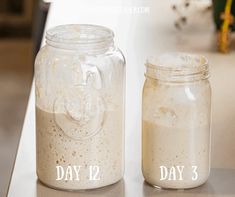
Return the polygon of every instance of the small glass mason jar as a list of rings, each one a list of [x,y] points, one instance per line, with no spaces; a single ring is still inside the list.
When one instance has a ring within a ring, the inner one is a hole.
[[[46,44],[40,51],[37,56],[35,64],[36,106],[36,126],[37,174],[40,181],[49,186],[55,188],[69,190],[90,189],[97,188],[112,184],[122,179],[124,168],[124,108],[125,74],[125,60],[120,50],[115,46],[113,41],[114,35],[112,31],[106,27],[91,25],[62,25],[49,30],[46,35]]]
[[[146,79],[143,91],[142,128],[142,172],[146,181],[153,186],[162,188],[179,189],[183,189],[196,187],[206,182],[208,178],[210,170],[210,136],[211,108],[211,88],[208,80],[209,74],[209,68],[207,60],[203,56],[181,53],[169,53],[156,58],[149,59],[146,64]]]

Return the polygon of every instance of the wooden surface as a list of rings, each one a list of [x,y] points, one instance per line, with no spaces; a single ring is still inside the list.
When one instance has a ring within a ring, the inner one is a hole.
[[[0,196],[6,196],[7,192],[16,155],[20,138],[23,123],[27,105],[28,101],[28,96],[30,92],[32,80],[32,56],[31,58],[32,50],[32,41],[28,39],[0,39],[0,91],[1,89],[0,98],[0,166]]]

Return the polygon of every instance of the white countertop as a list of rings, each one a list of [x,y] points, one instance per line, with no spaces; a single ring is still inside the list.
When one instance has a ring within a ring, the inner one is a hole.
[[[112,186],[97,190],[79,193],[82,196],[95,196],[104,197],[108,196],[127,197],[182,196],[195,197],[199,196],[228,197],[235,196],[235,143],[235,126],[234,122],[235,118],[235,50],[227,55],[219,54],[216,50],[216,38],[212,20],[210,14],[197,10],[192,12],[187,25],[181,32],[174,28],[174,21],[176,16],[171,9],[171,0],[162,1],[152,0],[123,0],[119,1],[111,0],[88,0],[84,1],[80,0],[61,0],[52,5],[50,10],[46,28],[61,24],[70,23],[90,23],[104,25],[113,29],[116,36],[116,42],[125,54],[127,60],[126,115],[126,164],[124,180]],[[208,182],[201,187],[195,189],[182,191],[164,191],[153,188],[145,184],[141,172],[141,101],[142,87],[144,79],[144,64],[147,56],[154,54],[157,55],[167,51],[182,51],[198,53],[202,54],[208,58],[211,66],[211,81],[213,93],[212,105],[213,109],[212,136],[212,166],[211,175]],[[61,192],[51,189],[44,186],[37,181],[35,169],[35,136],[34,85],[32,88],[16,161],[8,194],[9,197],[22,196],[26,197],[63,196],[74,196],[78,193]],[[136,8],[142,6],[148,12],[140,14],[133,13]],[[107,6],[117,10],[112,12],[108,11]],[[120,6],[125,9],[117,9]]]

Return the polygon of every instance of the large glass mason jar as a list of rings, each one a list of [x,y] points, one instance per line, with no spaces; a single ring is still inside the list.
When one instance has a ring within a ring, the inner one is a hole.
[[[208,178],[210,170],[210,133],[211,111],[211,88],[208,80],[209,74],[209,68],[207,60],[203,56],[181,53],[170,53],[162,55],[158,58],[151,58],[147,61],[146,68],[146,79],[143,92],[142,127],[142,171],[146,181],[153,186],[164,188],[180,189],[196,187],[206,182]]]
[[[124,57],[120,51],[114,44],[114,33],[109,29],[101,26],[89,25],[62,25],[49,30],[46,35],[46,45],[42,48],[37,56],[35,64],[36,104],[36,129],[37,171],[38,178],[45,184],[55,188],[73,190],[96,188],[112,184],[118,181],[122,178],[124,169],[124,107],[125,73],[125,62]]]

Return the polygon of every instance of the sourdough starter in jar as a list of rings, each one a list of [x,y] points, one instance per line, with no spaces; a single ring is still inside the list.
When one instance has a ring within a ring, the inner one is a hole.
[[[37,174],[40,181],[49,186],[58,189],[70,190],[93,189],[113,184],[122,179],[124,168],[124,112],[125,60],[120,50],[115,47],[113,39],[114,36],[112,31],[105,27],[93,25],[63,25],[53,28],[47,32],[47,44],[40,50],[35,63],[36,109],[36,128]]]
[[[211,96],[210,85],[208,79],[208,66],[206,60],[200,56],[177,53],[173,53],[164,55],[152,62],[147,63],[146,81],[144,86],[143,97],[143,111],[142,134],[142,170],[146,181],[154,186],[165,188],[183,189],[196,187],[204,183],[208,178],[210,170],[210,100]]]
[[[122,161],[123,151],[119,142],[123,140],[122,131],[122,121],[120,118],[122,114],[121,108],[117,111],[107,113],[107,118],[103,126],[102,131],[86,140],[75,140],[64,134],[64,132],[60,129],[55,121],[55,116],[65,116],[62,114],[55,114],[44,111],[37,107],[36,109],[37,125],[40,125],[37,130],[37,142],[42,148],[37,150],[37,154],[39,159],[38,167],[37,171],[42,181],[52,186],[60,188],[81,189],[86,189],[109,185],[109,183],[114,183],[121,179],[122,173]],[[62,177],[62,168],[60,168],[59,176],[55,166],[63,166],[64,176]],[[72,177],[70,177],[70,171],[67,176],[65,175],[70,165],[72,168]],[[71,123],[65,121],[62,123],[67,127]],[[81,165],[78,177],[74,168],[79,169]],[[61,179],[56,181],[57,177]],[[72,129],[73,127],[67,129]]]

